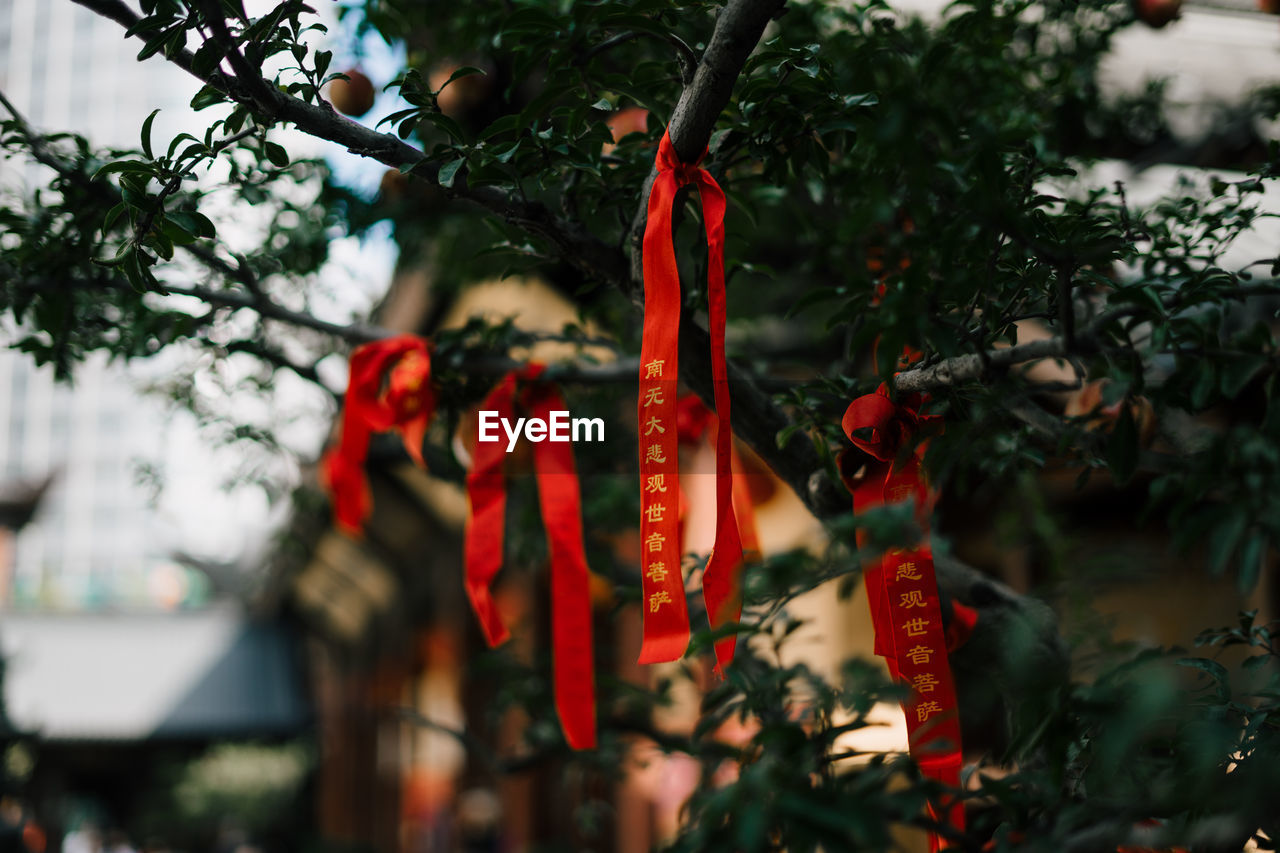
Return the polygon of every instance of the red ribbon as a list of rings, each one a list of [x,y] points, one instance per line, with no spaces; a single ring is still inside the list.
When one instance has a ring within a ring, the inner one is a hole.
[[[371,510],[371,495],[364,468],[371,433],[396,429],[401,433],[407,452],[418,465],[423,466],[422,444],[435,407],[435,394],[430,381],[430,346],[425,340],[411,335],[402,335],[365,344],[354,350],[350,359],[349,381],[345,401],[339,445],[325,456],[321,464],[322,475],[331,492],[335,518],[339,526],[353,535],[358,535]]]
[[[534,442],[533,456],[542,516],[547,538],[551,570],[553,667],[555,703],[567,743],[576,750],[596,747],[592,625],[588,572],[584,548],[579,484],[571,444],[552,440]],[[467,592],[490,647],[508,640],[509,633],[492,599],[491,586],[502,565],[506,498],[506,477],[503,468],[507,440],[480,442],[477,428],[473,467],[466,480],[470,511],[464,545]],[[515,414],[517,383],[529,382],[518,400],[528,417],[550,423],[551,411],[566,411],[564,400],[554,385],[536,381],[544,371],[544,365],[534,364],[507,374],[486,398],[481,408],[509,421]]]
[[[911,695],[903,702],[910,751],[924,774],[958,790],[962,760],[960,722],[954,683],[948,660],[949,643],[944,624],[928,535],[915,548],[891,550],[865,569],[864,576],[875,632],[875,651],[884,657],[894,678],[912,689]],[[922,446],[910,448],[921,428],[938,419],[918,413],[924,399],[914,394],[899,404],[890,399],[883,384],[876,393],[856,398],[847,409],[841,425],[853,444],[875,460],[859,478],[845,481],[853,494],[855,515],[876,506],[914,500],[918,520],[927,533],[927,519],[933,500],[921,466]],[[945,816],[934,816],[961,831],[964,827],[963,805],[954,798],[944,806]],[[972,627],[973,611],[956,609],[954,622],[962,621]],[[950,845],[935,833],[930,834],[931,851],[944,849]],[[865,545],[865,536],[859,531],[859,546]]]
[[[731,443],[732,493],[732,505],[739,527],[740,540],[744,558],[758,558],[760,554],[753,501],[743,465],[735,443]],[[686,394],[677,400],[677,434],[679,444],[698,444],[709,430],[713,436],[711,442],[715,445],[718,426],[713,414],[696,394]],[[736,589],[740,588],[742,561],[733,571],[733,582]],[[681,514],[682,521],[685,514],[682,503]]]
[[[723,258],[725,196],[715,180],[698,163],[680,163],[667,132],[663,135],[656,157],[657,174],[649,198],[643,248],[645,308],[641,354],[639,403],[643,624],[640,664],[676,660],[684,654],[690,636],[684,590],[679,532],[677,411],[678,351],[681,291],[672,238],[672,208],[678,189],[693,184],[700,196],[708,248],[708,297],[714,401],[719,424],[716,439],[717,514],[715,543],[703,576],[703,595],[712,629],[737,621],[741,608],[735,569],[742,561],[742,546],[732,503],[730,405],[724,349],[726,310]],[[718,669],[732,661],[735,639],[727,636],[714,645]]]

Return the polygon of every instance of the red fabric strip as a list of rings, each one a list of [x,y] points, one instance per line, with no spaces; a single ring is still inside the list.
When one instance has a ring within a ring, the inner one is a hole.
[[[593,639],[588,572],[583,541],[580,490],[571,444],[546,440],[534,443],[534,464],[542,516],[547,537],[551,575],[553,676],[556,709],[568,744],[576,750],[596,747]],[[470,510],[464,545],[466,589],[489,645],[497,646],[510,635],[494,603],[490,588],[503,563],[506,492],[505,471],[506,441],[479,442],[478,426],[472,468],[466,479]],[[513,419],[516,407],[518,382],[538,380],[545,367],[533,363],[522,370],[508,373],[486,398],[481,409],[497,412],[499,418]],[[528,386],[518,399],[527,415],[550,423],[550,412],[567,410],[560,393],[550,384],[536,383]]]
[[[469,513],[464,542],[465,588],[489,645],[494,647],[508,640],[509,632],[501,619],[491,594],[491,586],[502,566],[504,547],[506,491],[504,464],[506,455],[504,441],[480,442],[477,435],[471,470],[466,479]],[[500,418],[511,418],[514,413],[514,400],[517,375],[513,372],[507,374],[482,402],[481,410],[496,411]]]
[[[642,251],[645,298],[638,406],[643,624],[640,664],[676,660],[684,654],[690,637],[681,563],[678,494],[679,465],[676,420],[676,397],[678,377],[678,338],[681,302],[681,292],[671,233],[671,213],[676,191],[688,181],[686,170],[677,176],[669,136],[664,134],[657,157],[658,172],[648,201],[647,222]]]
[[[544,441],[534,445],[534,459],[542,515],[548,543],[551,568],[553,662],[555,703],[567,742],[573,749],[591,749],[596,745],[592,626],[588,571],[584,549],[579,484],[571,443]],[[533,390],[529,404],[530,416],[549,421],[552,410],[566,411],[565,403],[553,386],[543,385]]]
[[[723,259],[725,200],[722,190],[705,169],[678,160],[667,133],[660,142],[655,163],[658,173],[649,196],[643,248],[645,303],[638,409],[640,440],[641,520],[644,622],[640,664],[679,659],[688,646],[689,631],[681,568],[677,497],[678,459],[676,396],[681,289],[672,240],[672,207],[678,189],[691,183],[699,191],[708,246],[708,294],[715,407],[720,428],[716,439],[717,513],[715,544],[703,577],[703,593],[711,626],[716,628],[738,619],[741,605],[734,580],[736,567],[742,560],[742,549],[732,503],[730,405],[724,347],[726,313]],[[729,636],[716,643],[717,668],[725,666],[733,657],[734,638]]]
[[[962,754],[958,704],[948,658],[948,638],[944,628],[934,566],[927,538],[914,548],[889,551],[863,573],[871,608],[877,654],[883,655],[894,678],[912,689],[904,704],[910,752],[924,774],[952,788],[959,789]],[[936,419],[921,416],[917,410],[923,401],[917,396],[901,405],[890,400],[883,385],[876,393],[858,398],[847,408],[842,426],[856,447],[876,460],[852,486],[855,515],[878,505],[914,501],[920,525],[927,531],[927,520],[933,497],[927,488],[921,464],[922,446],[904,456],[922,424]],[[945,814],[934,817],[958,829],[964,830],[963,806],[953,797],[943,807]],[[930,850],[946,849],[950,844],[936,833],[930,833]],[[859,532],[859,547],[865,545],[865,537]]]
[[[739,541],[738,550],[739,558],[735,564],[719,568],[720,577],[713,576],[713,587],[708,591],[704,572],[704,600],[709,615],[714,607],[721,607],[725,614],[718,624],[738,621],[741,613],[741,579],[746,553],[758,557],[760,552],[756,530],[754,509],[741,460],[730,439],[731,503]],[[677,427],[678,439],[681,444],[697,444],[710,431],[712,445],[719,449],[719,422],[696,394],[686,394],[677,401]],[[735,637],[726,637],[718,642],[717,667],[718,671],[732,659]],[[717,464],[717,490],[724,481]],[[682,494],[681,518],[684,515]],[[719,528],[717,528],[717,542],[724,541],[719,539]],[[717,492],[718,508],[722,506]],[[717,579],[722,585],[716,588]]]
[[[335,519],[339,527],[357,536],[371,510],[371,498],[364,467],[371,433],[397,429],[401,434],[407,451],[417,464],[423,465],[422,444],[435,407],[435,395],[430,376],[430,346],[427,341],[412,335],[401,335],[362,345],[354,350],[350,359],[348,390],[345,397],[340,442],[322,460],[321,473],[331,492]]]

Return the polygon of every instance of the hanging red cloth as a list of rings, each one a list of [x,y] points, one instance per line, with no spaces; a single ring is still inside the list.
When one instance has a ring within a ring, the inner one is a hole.
[[[371,510],[371,495],[364,467],[370,438],[373,433],[394,429],[400,432],[407,452],[418,465],[423,466],[422,444],[435,409],[435,394],[431,384],[430,346],[427,341],[413,335],[401,335],[361,345],[350,356],[349,380],[344,405],[339,445],[326,454],[321,463],[321,474],[331,493],[335,520],[341,528],[357,536]]]
[[[853,494],[855,516],[873,507],[912,501],[925,536],[912,548],[890,550],[864,567],[864,577],[875,633],[875,652],[885,658],[893,678],[912,690],[903,704],[910,752],[925,775],[958,790],[962,760],[959,711],[948,655],[949,646],[927,533],[928,517],[934,501],[921,466],[923,444],[916,444],[923,429],[938,427],[938,418],[920,414],[923,397],[910,394],[899,403],[891,399],[883,385],[876,392],[853,400],[841,421],[845,433],[859,450],[871,457],[861,475],[845,480]],[[935,817],[960,831],[964,828],[963,805],[953,797]],[[970,608],[955,608],[952,623],[965,622],[970,629],[976,615]],[[936,833],[930,833],[931,850],[945,849],[951,845]],[[861,530],[857,538],[860,549],[867,543]],[[951,639],[960,640],[958,624]]]
[[[732,488],[731,492],[732,508],[739,527],[741,548],[744,558],[728,570],[730,621],[736,622],[741,615],[741,577],[745,559],[758,558],[760,553],[753,503],[741,460],[735,445],[731,442],[730,451]],[[713,414],[696,394],[687,394],[678,399],[676,416],[678,444],[697,446],[710,431],[712,447],[716,445],[718,423]],[[726,662],[732,658],[734,637],[725,637],[717,642],[726,646],[716,658],[724,657]],[[686,510],[685,495],[680,494],[681,546],[684,550],[683,526]],[[709,613],[716,602],[705,601]]]
[[[584,547],[579,483],[571,443],[549,440],[533,442],[533,460],[551,567],[553,675],[555,704],[567,742],[573,749],[588,749],[596,746],[595,702],[592,628],[589,580]],[[491,586],[502,566],[506,507],[505,440],[480,442],[477,428],[473,465],[466,480],[470,511],[464,545],[466,590],[490,647],[503,643],[510,636],[491,595]],[[564,401],[554,384],[537,381],[544,371],[544,365],[534,364],[507,374],[484,400],[481,410],[496,412],[499,419],[514,420],[518,386],[524,382],[518,401],[526,416],[550,423],[552,411],[567,411]]]
[[[723,258],[725,195],[710,174],[698,164],[680,163],[667,132],[660,142],[656,158],[657,175],[649,195],[643,249],[645,303],[638,406],[643,600],[643,635],[639,663],[678,660],[688,647],[689,627],[681,563],[682,553],[679,533],[677,405],[678,355],[681,291],[672,238],[672,207],[679,188],[694,185],[701,199],[708,249],[708,302],[714,399],[719,428],[716,437],[717,516],[714,546],[703,576],[703,592],[712,629],[738,620],[741,604],[736,582],[736,567],[742,562],[742,545],[732,502],[730,405],[725,354],[726,307]],[[715,644],[718,669],[731,662],[735,642],[730,636]]]

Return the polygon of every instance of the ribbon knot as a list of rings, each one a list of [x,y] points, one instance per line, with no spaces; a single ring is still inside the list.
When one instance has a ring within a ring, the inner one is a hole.
[[[395,365],[390,372],[386,394],[386,400],[394,421],[402,423],[421,413],[425,409],[434,408],[434,394],[430,387],[430,361],[424,351],[412,350],[405,354]]]
[[[664,134],[659,144],[655,165],[659,173],[670,172],[674,174],[677,187],[698,183],[701,175],[707,173],[699,166],[709,150],[707,148],[692,164],[681,161],[675,151],[668,132]]]
[[[919,409],[923,402],[918,394],[909,395],[900,403],[890,399],[886,386],[882,384],[875,393],[865,395],[854,400],[847,409],[842,421],[843,430],[854,445],[864,452],[883,462],[893,461],[911,442],[922,428],[937,421],[937,416],[919,414]]]
[[[331,492],[336,521],[340,527],[353,534],[358,534],[371,510],[370,491],[364,469],[371,433],[396,429],[401,433],[407,453],[420,466],[425,466],[421,448],[436,404],[435,391],[431,384],[430,347],[427,341],[412,335],[400,335],[359,346],[351,355],[348,388],[345,400],[339,445],[324,457],[321,464],[322,474]]]

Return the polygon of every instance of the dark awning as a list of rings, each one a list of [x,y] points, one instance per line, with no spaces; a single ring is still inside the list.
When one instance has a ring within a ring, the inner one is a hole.
[[[0,613],[0,653],[7,661],[4,688],[4,710],[16,726],[46,740],[96,740],[191,739],[274,736],[297,732],[308,720],[299,664],[291,636],[280,625],[254,622],[232,607],[197,611],[156,614],[90,613],[41,614]]]

